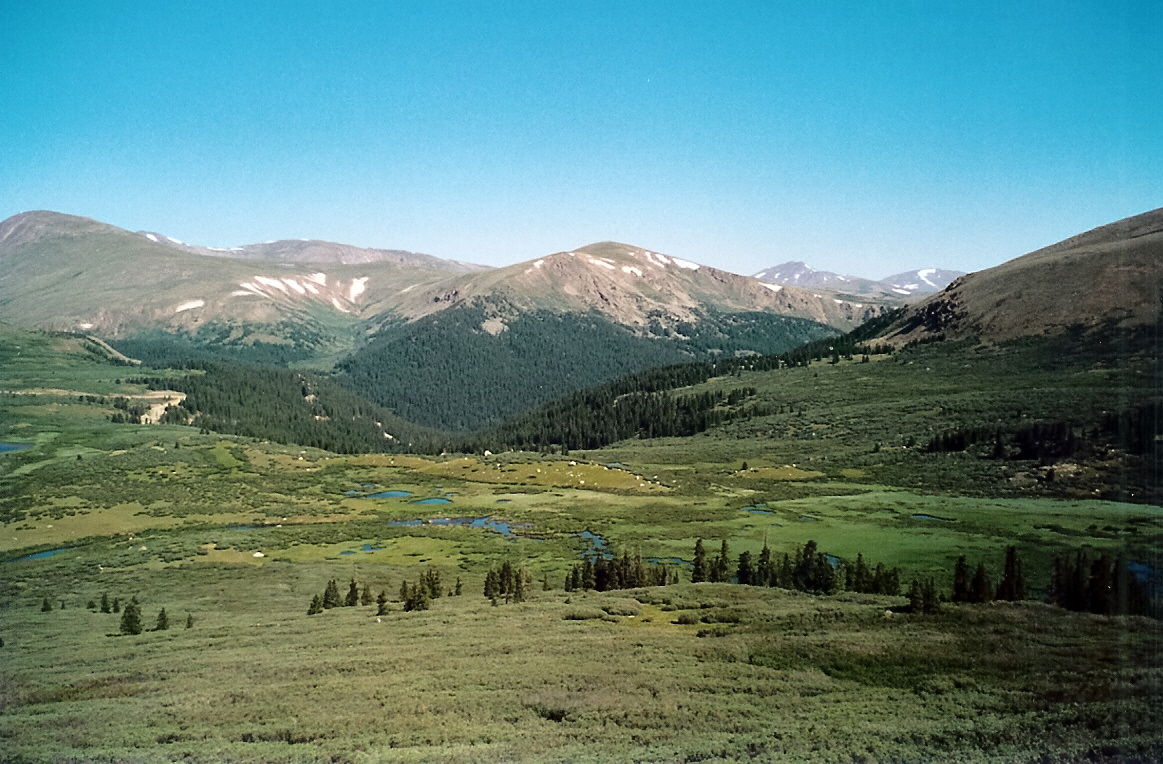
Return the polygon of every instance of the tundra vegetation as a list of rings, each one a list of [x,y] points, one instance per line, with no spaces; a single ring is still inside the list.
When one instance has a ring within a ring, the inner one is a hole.
[[[475,454],[345,453],[177,424],[139,425],[123,419],[158,379],[180,384],[190,369],[126,369],[85,353],[73,338],[0,329],[0,440],[29,447],[0,454],[0,747],[7,762],[964,761],[1142,761],[1163,759],[1163,632],[1158,617],[1162,530],[1157,429],[1158,355],[1123,341],[1119,364],[1086,343],[933,344],[890,353],[835,352],[794,364],[757,360],[697,372],[666,394],[699,398],[721,414],[693,435],[625,438],[586,451],[549,439],[532,450],[486,453],[488,433],[472,435]],[[533,416],[504,431],[540,434]]]

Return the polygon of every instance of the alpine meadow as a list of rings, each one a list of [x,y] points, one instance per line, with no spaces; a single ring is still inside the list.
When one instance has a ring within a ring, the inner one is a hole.
[[[0,758],[10,762],[1077,762],[1159,761],[1163,756],[1163,311],[1163,209],[1114,223],[909,298],[747,278],[630,245],[603,243],[496,270],[397,251],[287,241],[220,253],[59,213],[25,213],[0,224]]]

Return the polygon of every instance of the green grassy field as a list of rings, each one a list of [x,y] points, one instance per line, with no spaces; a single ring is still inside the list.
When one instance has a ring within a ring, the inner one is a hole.
[[[1011,357],[985,355],[971,365],[948,350],[712,380],[708,386],[746,384],[785,410],[689,438],[631,442],[570,456],[346,456],[175,427],[111,424],[111,396],[144,394],[75,341],[8,331],[0,334],[0,441],[30,446],[0,458],[0,760],[16,762],[987,761],[1145,761],[1163,759],[1163,630],[1155,619],[1073,613],[1039,602],[1056,555],[1077,550],[1123,556],[1158,569],[1163,510],[1151,503],[1114,501],[1115,462],[1088,463],[1050,483],[1040,463],[991,462],[966,454],[930,454],[915,446],[943,429],[991,420],[1028,421],[1149,396],[1154,378],[1090,366],[1013,372]],[[986,605],[946,604],[938,616],[906,613],[906,598],[843,592],[829,597],[730,584],[692,584],[684,567],[676,585],[604,593],[563,591],[564,576],[590,544],[578,534],[589,530],[616,550],[689,561],[699,537],[713,553],[726,538],[733,555],[769,546],[779,555],[814,539],[827,554],[900,567],[902,580],[932,576],[947,595],[959,554],[999,575],[1006,545],[1018,547],[1034,600]],[[481,595],[485,572],[504,559],[527,567],[536,590],[527,602],[495,605]],[[388,612],[377,618],[375,605],[337,608],[308,617],[308,604],[333,579],[388,593]],[[465,594],[438,598],[427,611],[403,612],[399,586],[432,569],[448,589],[461,578]],[[120,637],[119,615],[90,609],[104,595],[143,606],[145,633]],[[502,530],[441,524],[445,518],[486,518],[507,523]],[[171,620],[167,631],[150,631],[163,607]],[[368,498],[383,490],[408,491],[407,496]]]

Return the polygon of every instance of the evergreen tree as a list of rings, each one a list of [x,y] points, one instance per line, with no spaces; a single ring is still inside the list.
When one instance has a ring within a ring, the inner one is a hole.
[[[754,585],[756,581],[755,571],[752,565],[750,552],[745,550],[740,555],[736,575],[738,583],[742,585]]]
[[[155,631],[159,631],[168,630],[169,626],[169,621],[167,611],[163,607],[158,614],[155,626]]]
[[[491,568],[486,573],[483,593],[485,597],[491,600],[495,603],[501,595],[497,572]]]
[[[997,590],[996,599],[1000,600],[1013,601],[1025,599],[1026,594],[1024,577],[1020,560],[1017,555],[1016,547],[1010,545],[1006,551],[1006,557],[1003,575]]]
[[[194,619],[192,614],[188,614],[186,619],[185,628],[189,629],[193,628],[194,624]]]
[[[121,606],[119,598],[114,597],[112,604],[112,613],[116,614],[121,612]]]
[[[460,577],[458,576],[456,580],[455,588],[454,593],[455,596],[462,596],[463,592],[463,585]]]
[[[952,598],[954,602],[966,602],[970,601],[971,588],[971,578],[966,557],[962,554],[957,560],[955,567],[953,583],[953,593]]]
[[[388,597],[387,596],[386,591],[381,591],[376,600],[377,604],[377,610],[376,615],[379,616],[385,615],[388,611],[387,610]]]
[[[986,603],[991,601],[993,592],[990,580],[983,562],[978,565],[970,585],[970,597],[969,601],[975,603]]]
[[[87,605],[87,609],[94,610],[96,610],[98,606],[94,600],[89,600]]]
[[[929,578],[924,581],[914,579],[908,595],[911,612],[922,614],[934,614],[940,611],[940,598],[933,578]]]
[[[712,562],[710,567],[709,576],[709,581],[718,583],[728,582],[730,578],[730,558],[728,544],[727,540],[723,538],[719,554]]]
[[[408,612],[418,610],[428,610],[430,606],[429,590],[427,586],[419,582],[415,584],[406,585],[406,595],[404,599],[404,610]]]
[[[691,583],[697,583],[706,581],[708,577],[706,554],[702,538],[697,538],[695,545],[691,576]]]
[[[444,594],[439,571],[430,566],[420,577],[420,585],[426,587],[429,599],[435,599],[439,598]]]
[[[327,584],[324,591],[321,604],[324,609],[329,609],[339,607],[343,604],[338,588],[337,580],[331,579]]]
[[[850,586],[851,590],[861,593],[873,593],[874,591],[876,582],[863,557],[862,553],[858,553],[857,559],[852,572],[852,581]]]
[[[320,595],[315,594],[309,606],[307,613],[309,616],[317,614],[323,611],[322,599]]]
[[[755,578],[754,585],[769,587],[776,586],[778,577],[770,549],[765,539],[764,545],[759,555],[756,566]]]
[[[137,635],[142,633],[143,627],[141,609],[135,597],[125,606],[120,623],[120,630],[122,634],[131,635]]]
[[[513,590],[511,598],[513,602],[525,602],[528,596],[531,580],[528,574],[522,566],[515,571],[513,579]]]
[[[50,612],[54,609],[48,597],[47,596],[43,598],[41,608],[41,612]]]
[[[365,606],[372,604],[373,600],[369,584],[365,584],[361,590],[360,601],[360,605]]]
[[[105,613],[111,613],[111,604],[107,593],[103,593],[101,597],[100,612]]]
[[[344,606],[351,607],[358,605],[360,596],[358,584],[354,579],[352,579],[349,586],[349,590],[343,603]]]

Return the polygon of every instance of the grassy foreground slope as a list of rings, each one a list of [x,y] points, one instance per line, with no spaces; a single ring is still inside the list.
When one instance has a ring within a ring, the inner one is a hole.
[[[842,592],[828,597],[732,584],[691,584],[681,564],[679,585],[602,593],[562,591],[564,576],[597,534],[614,550],[689,562],[698,537],[713,551],[727,538],[733,558],[767,544],[780,555],[811,539],[845,563],[856,557],[900,567],[902,581],[932,576],[947,594],[956,557],[985,563],[996,583],[1006,546],[1017,545],[1034,599],[1047,586],[1053,558],[1065,552],[1123,554],[1157,572],[1163,512],[1152,504],[1114,501],[1123,474],[1148,474],[1142,462],[1117,453],[1085,460],[1049,482],[1042,462],[926,451],[927,435],[993,418],[1008,426],[1144,399],[1155,388],[1148,367],[1130,371],[1044,358],[1026,376],[1012,370],[1012,356],[924,348],[865,364],[855,361],[713,379],[706,386],[754,386],[756,403],[775,409],[692,438],[624,442],[603,451],[553,457],[519,453],[485,456],[339,455],[174,426],[113,424],[114,398],[147,394],[124,379],[142,374],[91,356],[75,339],[7,330],[0,334],[0,440],[30,447],[0,456],[0,750],[16,762],[731,761],[1138,761],[1163,759],[1163,630],[1155,619],[1071,613],[1036,601],[982,605],[946,604],[939,615],[907,614],[905,597]],[[527,602],[493,606],[481,593],[487,570],[505,560],[527,567],[536,588]],[[331,579],[387,593],[386,613],[362,604],[307,616],[308,604]],[[399,588],[434,570],[448,590],[460,579],[464,594],[437,598],[427,611],[403,612]],[[120,614],[99,612],[102,597],[141,603],[146,632],[120,637]],[[491,518],[503,527],[444,524],[457,517]],[[152,631],[163,607],[171,628]]]

